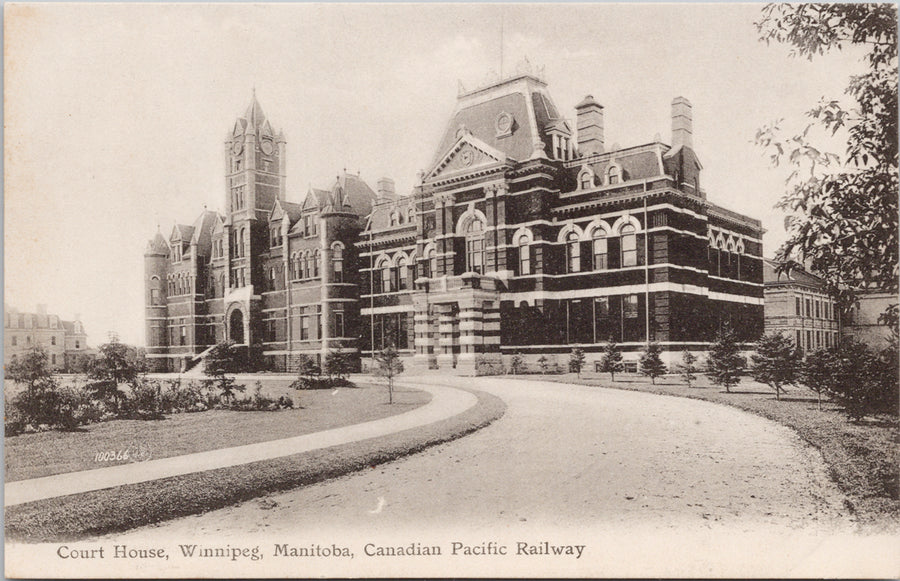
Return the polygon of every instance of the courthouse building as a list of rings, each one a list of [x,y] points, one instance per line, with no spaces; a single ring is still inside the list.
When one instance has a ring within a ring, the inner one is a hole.
[[[328,189],[310,189],[300,202],[285,200],[284,137],[265,116],[255,97],[244,115],[236,121],[225,144],[227,190],[225,215],[204,211],[192,225],[177,225],[167,237],[158,232],[145,252],[148,355],[160,369],[179,369],[197,362],[209,347],[226,338],[260,351],[274,369],[294,369],[301,354],[319,357],[338,347],[367,359],[374,350],[393,345],[407,358],[409,366],[467,373],[520,352],[529,363],[543,356],[563,362],[573,347],[583,348],[591,364],[608,340],[618,341],[632,361],[648,340],[660,342],[666,359],[679,358],[681,350],[705,351],[719,327],[728,324],[748,343],[763,332],[763,267],[760,222],[710,202],[701,184],[702,165],[693,148],[692,104],[680,96],[671,102],[671,138],[622,148],[605,143],[603,106],[590,96],[575,106],[575,123],[561,115],[541,77],[522,73],[461,94],[431,163],[409,195],[398,196],[390,179],[377,180],[375,191],[357,176],[341,173]]]

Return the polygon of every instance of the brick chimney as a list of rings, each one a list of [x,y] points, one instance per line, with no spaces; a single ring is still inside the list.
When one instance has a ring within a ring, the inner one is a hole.
[[[395,190],[395,183],[393,179],[387,177],[383,177],[377,181],[377,187],[376,192],[378,201],[391,200],[396,199]]]
[[[672,148],[676,149],[681,146],[693,149],[692,136],[692,105],[686,98],[678,96],[672,102]]]
[[[604,134],[603,107],[595,101],[592,95],[587,95],[583,101],[576,106],[577,120],[577,139],[578,149],[582,157],[604,152]]]

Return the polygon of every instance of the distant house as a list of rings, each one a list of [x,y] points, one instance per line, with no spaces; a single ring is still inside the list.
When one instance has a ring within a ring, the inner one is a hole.
[[[4,365],[8,365],[37,345],[43,346],[48,355],[48,362],[51,368],[58,371],[69,371],[75,368],[79,357],[89,356],[93,351],[88,346],[86,333],[78,315],[71,321],[62,321],[58,315],[47,313],[46,305],[39,304],[34,313],[20,312],[14,308],[4,305]]]
[[[825,284],[822,279],[798,266],[786,272],[777,272],[778,263],[769,259],[764,259],[765,333],[779,332],[793,339],[795,343],[804,353],[835,345],[839,339],[838,313],[833,301],[825,291]]]

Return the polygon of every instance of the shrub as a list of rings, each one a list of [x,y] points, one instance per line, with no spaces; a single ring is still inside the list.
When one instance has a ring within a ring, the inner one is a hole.
[[[691,388],[693,382],[696,378],[696,375],[698,368],[696,364],[697,358],[694,354],[687,350],[684,350],[682,356],[682,363],[676,365],[676,368],[680,374],[681,378],[686,382],[689,388]]]
[[[515,375],[521,374],[526,372],[526,366],[520,353],[517,353],[512,356],[510,364],[510,372]]]
[[[274,411],[282,409],[293,409],[293,400],[289,397],[283,395],[276,399],[267,396],[262,393],[262,385],[258,380],[252,396],[245,397],[232,403],[230,409],[237,411]]]
[[[569,363],[570,372],[575,372],[579,378],[581,372],[584,367],[586,359],[583,349],[577,348],[573,348],[570,354]]]
[[[131,419],[140,419],[144,420],[157,419],[164,417],[162,392],[162,387],[159,381],[145,380],[139,380],[133,383],[131,391],[131,396],[125,401],[122,411],[122,416]]]
[[[751,374],[755,380],[769,385],[776,390],[776,399],[780,400],[780,396],[784,384],[790,384],[796,381],[799,370],[800,356],[792,340],[779,333],[770,333],[762,336],[756,344],[756,350],[751,357],[752,363]]]
[[[538,365],[540,369],[542,374],[546,374],[549,370],[550,366],[548,358],[543,354],[538,360]]]
[[[606,345],[601,362],[601,372],[609,372],[611,376],[611,381],[615,381],[614,377],[616,372],[621,371],[624,369],[623,359],[621,351],[616,342],[611,339]]]
[[[483,354],[477,354],[475,360],[475,369],[476,375],[482,376],[489,375],[502,375],[505,373],[505,369],[501,361],[489,358]]]

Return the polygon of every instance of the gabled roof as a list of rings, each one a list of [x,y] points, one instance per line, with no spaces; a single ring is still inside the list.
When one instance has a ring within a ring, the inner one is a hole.
[[[194,230],[193,226],[186,225],[182,224],[175,224],[170,239],[172,241],[190,241]]]
[[[286,215],[288,218],[289,224],[293,224],[298,221],[302,213],[303,205],[278,199],[277,199],[270,217],[270,222],[274,223],[274,222],[282,220]]]
[[[442,157],[436,161],[431,170],[424,175],[426,180],[442,175],[452,174],[458,171],[469,171],[480,166],[489,166],[504,163],[508,160],[505,153],[492,146],[468,132],[464,132]]]
[[[211,247],[212,234],[217,222],[220,219],[218,214],[213,211],[205,210],[197,219],[192,227],[194,231],[191,241],[192,244],[196,243],[198,248],[198,254],[201,255],[209,256]]]
[[[330,197],[330,191],[316,188],[310,188],[305,199],[300,208],[304,210],[311,208],[322,208],[329,203]]]

